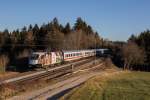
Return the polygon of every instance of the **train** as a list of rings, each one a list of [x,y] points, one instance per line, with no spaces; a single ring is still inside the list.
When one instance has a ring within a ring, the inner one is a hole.
[[[41,67],[52,66],[57,64],[61,64],[63,62],[67,62],[77,60],[83,58],[85,58],[95,56],[104,56],[108,54],[109,49],[90,49],[88,50],[72,50],[68,51],[64,50],[60,51],[50,52],[45,51],[44,53],[43,51],[37,52],[32,52],[30,56],[29,57],[29,67],[37,67],[37,66]]]

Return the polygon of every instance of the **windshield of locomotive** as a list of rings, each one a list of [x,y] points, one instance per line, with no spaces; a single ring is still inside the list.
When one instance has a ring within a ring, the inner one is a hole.
[[[32,54],[31,57],[32,60],[37,60],[39,56],[38,54]]]

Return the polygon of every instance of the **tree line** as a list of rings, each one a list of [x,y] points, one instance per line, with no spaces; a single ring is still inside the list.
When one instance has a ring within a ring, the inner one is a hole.
[[[107,48],[111,50],[112,52],[112,58],[115,64],[116,64],[124,69],[150,71],[150,32],[149,30],[139,33],[139,35],[131,35],[127,42],[121,41],[112,41],[106,40],[99,36],[98,32],[95,32],[91,26],[86,23],[83,19],[79,17],[76,21],[74,25],[72,27],[69,22],[65,25],[60,24],[57,18],[55,18],[50,22],[49,22],[40,26],[36,25],[38,24],[26,26],[21,29],[17,29],[11,32],[9,32],[7,28],[2,32],[0,32],[0,70],[4,72],[6,69],[17,70],[25,71],[27,68],[27,57],[31,54],[29,53],[33,50],[37,51],[38,50],[56,51],[63,50],[75,50],[86,49],[103,48]],[[5,67],[5,66],[9,66],[10,67]]]
[[[23,49],[36,49],[34,50],[40,49],[44,49],[59,50],[66,49],[64,50],[78,49],[82,49],[95,48],[95,43],[97,47],[100,47],[102,43],[103,39],[101,38],[100,37],[96,31],[95,33],[90,25],[86,25],[88,24],[80,18],[77,18],[76,22],[72,28],[68,22],[64,27],[61,23],[60,25],[57,18],[54,18],[52,21],[47,24],[43,24],[40,28],[36,23],[34,26],[30,25],[29,24],[28,29],[26,26],[24,27],[20,30],[19,29],[12,31],[14,32],[9,32],[8,29],[6,29],[2,32],[0,32],[0,49],[1,53],[6,52],[11,52],[11,51],[15,52],[19,51]]]

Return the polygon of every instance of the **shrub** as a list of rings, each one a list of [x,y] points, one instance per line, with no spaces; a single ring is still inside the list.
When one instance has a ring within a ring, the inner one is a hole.
[[[4,73],[7,65],[8,65],[9,61],[9,60],[8,56],[4,55],[1,55],[0,58],[0,73]]]

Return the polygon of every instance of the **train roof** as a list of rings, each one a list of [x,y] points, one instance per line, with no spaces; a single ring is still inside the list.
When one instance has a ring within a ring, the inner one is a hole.
[[[101,49],[89,49],[77,50],[62,50],[62,52],[67,53],[77,52],[90,51],[101,51],[108,50],[110,49],[103,48]],[[33,51],[32,54],[42,54],[46,53],[46,51]],[[59,52],[57,51],[51,51],[54,52]]]
[[[45,52],[32,52],[32,54],[43,54],[47,52]]]
[[[94,51],[96,49],[86,49],[84,50],[61,50],[64,52],[75,52],[88,51]]]
[[[110,50],[105,48],[104,48],[102,49],[95,49],[98,50]]]

